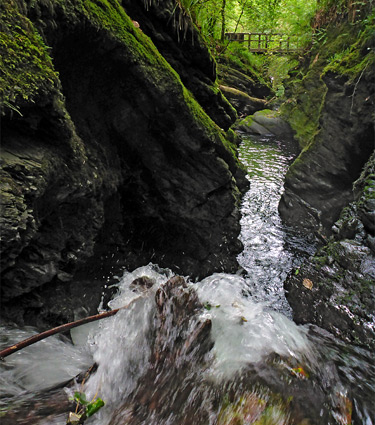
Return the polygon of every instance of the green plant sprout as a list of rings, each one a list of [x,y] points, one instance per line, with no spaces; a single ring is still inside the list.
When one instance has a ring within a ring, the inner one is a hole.
[[[104,401],[100,398],[96,398],[97,393],[91,401],[87,401],[85,393],[76,391],[72,397],[68,399],[77,403],[76,410],[75,412],[69,412],[68,420],[67,421],[67,425],[79,425],[83,424],[86,419],[90,417],[94,414],[101,408],[105,405]]]

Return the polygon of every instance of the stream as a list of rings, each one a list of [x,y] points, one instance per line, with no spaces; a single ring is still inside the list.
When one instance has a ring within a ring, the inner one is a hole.
[[[0,420],[5,417],[4,425],[17,422],[6,421],[7,413],[13,410],[25,415],[31,402],[46,403],[50,396],[44,391],[67,381],[95,363],[99,366],[84,384],[76,385],[75,390],[83,390],[89,400],[99,396],[106,402],[105,406],[84,423],[95,425],[137,424],[152,425],[239,425],[244,424],[353,425],[375,425],[375,367],[372,353],[352,345],[347,345],[316,326],[298,326],[291,320],[292,313],[284,295],[283,284],[287,275],[314,251],[315,247],[307,240],[282,224],[277,210],[286,171],[296,153],[292,147],[275,139],[245,137],[240,148],[240,158],[247,168],[251,186],[243,201],[240,238],[245,248],[238,258],[241,268],[237,274],[216,273],[197,283],[189,282],[183,292],[195,291],[204,307],[190,316],[180,334],[171,313],[164,316],[162,324],[167,330],[158,343],[166,353],[164,361],[155,366],[150,359],[155,357],[153,338],[159,325],[154,296],[173,275],[170,270],[150,264],[117,277],[116,294],[108,305],[113,309],[130,303],[130,307],[107,319],[71,330],[72,343],[67,337],[54,336],[9,356],[0,366]],[[175,340],[192,338],[199,325],[210,320],[212,324],[211,333],[212,345],[206,337],[195,351],[174,348]],[[2,348],[36,333],[34,328],[1,327],[0,343]],[[51,413],[38,421],[18,422],[59,425],[66,425],[67,413]],[[145,276],[152,279],[154,284],[148,291],[142,291],[132,285],[133,280]],[[74,388],[66,388],[64,394],[67,400]]]

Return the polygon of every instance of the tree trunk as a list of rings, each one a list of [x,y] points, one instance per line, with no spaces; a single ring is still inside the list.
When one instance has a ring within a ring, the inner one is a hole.
[[[225,16],[226,0],[222,0],[221,15],[221,41],[224,41],[225,37]]]

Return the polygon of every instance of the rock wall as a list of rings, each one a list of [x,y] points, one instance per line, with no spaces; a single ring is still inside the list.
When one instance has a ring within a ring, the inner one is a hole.
[[[342,212],[339,219],[333,227],[334,234],[330,239],[325,247],[321,249],[299,269],[289,276],[285,286],[288,300],[294,310],[294,318],[298,324],[314,323],[347,341],[362,345],[373,350],[375,346],[374,313],[375,309],[375,154],[367,164],[361,176],[355,184],[355,201],[349,204]]]
[[[323,80],[327,88],[320,120],[320,129],[317,135],[313,140],[303,151],[288,171],[285,182],[285,191],[279,206],[279,210],[285,222],[294,226],[316,233],[318,237],[331,234],[331,227],[337,219],[343,207],[353,200],[352,184],[359,176],[374,149],[374,124],[373,117],[375,88],[373,71],[371,67],[362,74],[360,81],[351,82],[347,78],[331,73],[324,76]]]
[[[373,26],[362,23],[360,37],[354,38],[353,26],[341,22],[325,29],[327,37],[323,46],[316,49],[302,71],[303,75],[296,88],[288,91],[291,96],[283,108],[283,112],[296,132],[303,150],[286,174],[285,191],[279,205],[279,211],[285,223],[296,227],[319,241],[321,248],[297,270],[289,276],[285,284],[288,300],[293,310],[296,323],[314,323],[346,341],[373,349],[375,345],[374,319],[375,295],[375,233],[374,170],[375,124],[374,116],[375,86],[373,39]]]
[[[122,0],[122,4],[128,14],[145,34],[149,36],[162,55],[176,71],[179,75],[184,85],[190,90],[209,116],[222,128],[227,131],[236,119],[236,112],[220,91],[216,79],[216,63],[202,37],[195,27],[188,14],[181,9],[174,0],[142,2],[134,0]]]
[[[373,27],[365,20],[358,24],[360,37],[349,23],[337,23],[321,29],[325,35],[321,47],[318,42],[305,59],[303,64],[293,77],[294,85],[287,90],[289,98],[282,107],[282,113],[291,125],[302,148],[302,152],[289,169],[285,181],[285,190],[279,206],[279,210],[285,222],[315,234],[320,239],[331,234],[331,227],[338,218],[342,208],[354,199],[352,184],[358,179],[363,168],[374,150],[375,132],[374,110],[375,94],[375,83],[373,41]]]
[[[43,304],[43,290],[63,285],[85,266],[99,273],[103,256],[121,259],[121,264],[132,268],[149,261],[175,268],[185,275],[204,276],[217,270],[235,270],[237,265],[235,257],[242,247],[238,240],[240,192],[248,186],[233,146],[224,133],[209,117],[182,83],[180,77],[155,47],[151,40],[129,18],[117,1],[43,1],[29,2],[6,0],[1,6],[1,29],[8,38],[0,45],[4,59],[1,70],[5,77],[2,82],[2,167],[1,171],[2,227],[1,259],[2,269],[2,301],[9,316],[23,305],[26,323],[30,304],[27,294],[38,293],[33,307],[36,312]],[[23,63],[20,67],[16,55],[24,52]]]

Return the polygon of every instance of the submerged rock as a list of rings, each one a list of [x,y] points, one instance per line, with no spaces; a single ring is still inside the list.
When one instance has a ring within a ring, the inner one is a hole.
[[[239,217],[240,193],[248,187],[244,172],[236,157],[235,148],[226,135],[208,116],[182,83],[179,76],[140,28],[136,27],[117,1],[82,2],[78,1],[55,2],[37,1],[29,4],[7,0],[1,4],[1,21],[21,44],[17,47],[21,53],[29,48],[40,53],[40,62],[33,61],[33,55],[26,55],[23,68],[16,68],[19,88],[11,71],[2,65],[7,87],[5,110],[2,120],[2,236],[1,251],[2,273],[2,301],[15,309],[23,305],[22,298],[38,291],[38,298],[43,305],[43,293],[50,284],[65,286],[79,270],[87,270],[93,278],[101,276],[105,257],[120,262],[121,266],[134,267],[153,261],[193,276],[204,276],[218,270],[232,271],[237,269],[236,255],[241,250]],[[30,307],[35,317],[42,308],[35,303]],[[30,75],[35,75],[30,91],[25,93]],[[10,61],[14,58],[10,50],[3,52]],[[21,313],[27,323],[30,311]]]
[[[152,352],[148,366],[140,378],[136,389],[127,399],[120,403],[110,420],[111,425],[122,424],[125,416],[128,425],[152,421],[151,418],[157,418],[157,423],[166,423],[172,416],[175,422],[180,424],[197,423],[208,419],[208,411],[202,406],[197,405],[198,399],[202,400],[203,394],[197,394],[195,388],[200,382],[202,368],[206,362],[205,357],[213,345],[211,337],[211,320],[198,317],[203,308],[195,291],[187,285],[182,277],[175,276],[158,289],[155,296],[155,301],[157,309],[155,325],[155,339],[152,345]],[[185,404],[191,408],[189,414],[182,408]]]

